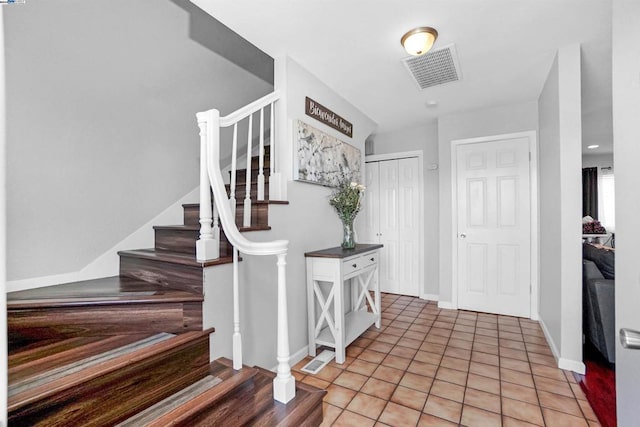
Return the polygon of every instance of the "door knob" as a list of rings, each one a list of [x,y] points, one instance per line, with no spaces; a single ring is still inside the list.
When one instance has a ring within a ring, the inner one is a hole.
[[[640,349],[640,332],[633,330],[622,328],[620,331],[620,340],[623,347],[629,349]]]
[[[460,236],[460,238],[464,238],[462,239],[466,238],[467,235],[465,233],[461,233]]]

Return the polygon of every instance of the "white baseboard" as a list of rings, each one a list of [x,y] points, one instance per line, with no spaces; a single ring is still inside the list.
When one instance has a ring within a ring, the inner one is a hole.
[[[291,354],[289,363],[291,367],[293,367],[307,356],[308,356],[308,346],[306,346],[301,349],[297,351],[292,355]],[[277,372],[277,365],[269,369],[273,372]]]
[[[436,301],[436,303],[439,299],[439,295],[433,294],[423,294],[419,297],[422,299],[432,301]]]
[[[199,199],[199,188],[195,188],[131,234],[98,257],[79,271],[55,275],[8,281],[6,285],[6,291],[10,292],[78,281],[88,280],[106,277],[119,275],[119,259],[117,252],[121,250],[135,249],[153,247],[154,237],[153,225],[178,223],[182,221],[182,204],[192,202]]]
[[[584,363],[579,361],[571,360],[563,358],[559,358],[558,361],[558,367],[561,369],[568,370],[584,375],[586,371],[586,367]]]
[[[586,367],[582,361],[573,360],[565,358],[560,357],[559,351],[557,346],[555,342],[552,338],[550,333],[544,321],[540,318],[538,320],[541,327],[545,336],[547,342],[560,369],[569,370],[583,375],[586,371]]]
[[[455,309],[453,306],[452,302],[448,301],[438,301],[438,307],[442,309]]]

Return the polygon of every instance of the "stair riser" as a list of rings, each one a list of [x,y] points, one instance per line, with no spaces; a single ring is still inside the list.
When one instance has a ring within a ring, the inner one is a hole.
[[[9,342],[26,342],[47,339],[62,339],[86,336],[104,336],[164,332],[179,333],[191,330],[201,330],[202,324],[201,303],[163,303],[161,304],[103,305],[96,306],[48,308],[24,310],[11,310],[8,314]]]
[[[257,204],[253,203],[251,210],[252,226],[268,226],[268,204],[264,203]],[[197,226],[199,225],[199,208],[197,205],[183,206],[184,214],[184,225]],[[244,208],[242,204],[237,204],[236,211],[236,224],[241,227],[243,223],[243,216]],[[244,199],[239,199],[237,200],[241,201]]]
[[[208,352],[208,335],[175,348],[151,355],[141,360],[134,360],[126,366],[103,375],[88,379],[83,383],[71,388],[62,390],[55,395],[19,408],[9,413],[9,423],[16,426],[59,425],[103,426],[119,422],[163,399],[207,375],[209,367]]]
[[[155,248],[158,249],[190,254],[196,255],[196,242],[199,238],[199,231],[189,230],[185,230],[155,229]],[[220,252],[221,256],[230,253],[231,246],[224,232],[221,229],[220,238]]]
[[[138,258],[122,254],[120,257],[120,275],[122,276],[135,278],[149,282],[167,286],[174,289],[182,290],[198,294],[202,294],[203,277],[203,271],[201,267],[181,265],[154,260]]]

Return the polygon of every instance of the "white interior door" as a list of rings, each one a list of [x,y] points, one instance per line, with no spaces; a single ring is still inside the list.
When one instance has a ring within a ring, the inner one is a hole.
[[[457,272],[458,308],[525,317],[530,317],[530,307],[531,291],[530,286],[531,252],[530,172],[529,141],[527,137],[459,145],[456,151],[457,199]]]
[[[367,188],[362,242],[383,244],[380,254],[380,284],[382,292],[419,296],[420,278],[420,215],[419,196],[420,182],[419,161],[417,157],[405,158],[372,162],[368,162],[366,168],[366,184]]]

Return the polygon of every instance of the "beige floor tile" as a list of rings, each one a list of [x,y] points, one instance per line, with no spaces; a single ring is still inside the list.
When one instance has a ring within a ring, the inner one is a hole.
[[[348,410],[375,420],[380,414],[386,405],[388,401],[363,393],[357,393],[346,408]]]
[[[502,338],[502,336],[499,340],[499,343],[500,347],[509,348],[517,350],[521,350],[523,351],[527,350],[526,345],[524,342],[516,340]]]
[[[467,383],[467,387],[473,388],[479,390],[484,391],[495,394],[500,394],[500,383],[498,380],[474,374],[469,374]]]
[[[504,347],[500,347],[500,356],[502,357],[514,359],[527,362],[529,359],[526,351],[522,350],[508,348]]]
[[[458,426],[458,422],[454,423],[432,415],[423,413],[420,418],[418,423],[418,427],[453,427]]]
[[[498,366],[489,365],[481,363],[475,362],[471,362],[469,369],[469,372],[472,373],[495,379],[499,379],[500,372]]]
[[[413,349],[419,349],[423,343],[423,341],[421,340],[417,340],[409,338],[403,337],[398,341],[397,345],[407,347]]]
[[[573,397],[573,393],[570,387],[568,382],[564,381],[559,381],[547,378],[534,375],[535,387],[539,390],[547,391],[553,393],[558,394],[569,397]]]
[[[436,379],[449,382],[460,385],[465,385],[467,381],[467,373],[465,372],[455,370],[447,368],[440,367],[436,374]]]
[[[494,329],[476,328],[476,332],[475,330],[476,335],[481,335],[491,337],[498,337],[498,331]]]
[[[403,376],[399,384],[399,385],[423,392],[429,392],[433,382],[433,378],[416,374],[410,372],[406,372]]]
[[[536,425],[520,420],[515,419],[510,417],[503,416],[502,419],[503,423],[503,427],[536,427]]]
[[[421,342],[426,338],[426,334],[424,333],[408,330],[404,335],[405,338],[421,341]]]
[[[490,345],[498,347],[499,342],[498,338],[481,335],[476,335],[478,336],[474,336],[474,343],[476,342]]]
[[[418,391],[410,388],[404,387],[399,385],[394,392],[392,396],[391,401],[396,403],[416,410],[421,411],[424,406],[427,397],[427,393]]]
[[[350,345],[346,349],[346,355],[354,358],[364,351],[364,348],[359,347]]]
[[[362,375],[354,372],[344,371],[333,381],[334,384],[354,390],[359,391],[368,379],[368,376]]]
[[[380,422],[393,426],[401,426],[416,425],[419,419],[421,414],[419,411],[391,402],[389,402],[383,411],[379,418]]]
[[[391,350],[389,354],[392,355],[404,358],[411,360],[414,357],[418,350],[416,349],[411,348],[397,345]]]
[[[374,378],[369,378],[362,388],[361,388],[360,392],[365,393],[388,401],[396,387],[396,385],[385,381]]]
[[[545,391],[539,390],[538,395],[541,406],[552,409],[572,415],[580,417],[584,417],[582,411],[576,399],[551,393]]]
[[[383,365],[405,371],[410,363],[410,360],[402,357],[396,356],[389,354],[381,363]]]
[[[395,336],[399,338],[403,336],[406,331],[406,329],[389,326],[386,330],[385,328],[385,333]]]
[[[537,405],[539,401],[536,390],[533,388],[507,382],[501,382],[501,392],[502,396],[517,400],[523,401],[529,403],[535,404]]]
[[[528,357],[529,357],[530,362],[533,364],[539,364],[552,367],[557,367],[557,364],[554,357],[551,355],[546,355],[534,353],[529,353]]]
[[[472,342],[474,339],[475,334],[466,332],[454,331],[451,335],[451,339],[459,340],[463,340]]]
[[[506,357],[500,357],[500,367],[529,374],[531,373],[531,369],[530,364],[526,361],[519,360]]]
[[[323,402],[323,421],[320,427],[331,426],[341,413],[342,409],[333,405]]]
[[[502,398],[502,413],[507,416],[541,426],[545,424],[544,423],[541,410],[539,406],[524,402],[503,397]]]
[[[439,365],[440,362],[442,358],[442,355],[425,351],[418,351],[414,357],[414,360],[435,365]]]
[[[471,350],[452,347],[449,346],[445,351],[444,356],[454,357],[460,359],[466,360],[470,360],[471,356]]]
[[[378,342],[382,342],[395,345],[397,343],[400,338],[399,336],[393,335],[387,333],[383,333],[374,341]]]
[[[499,331],[502,332],[507,332],[519,334],[523,334],[520,326],[508,325],[501,324],[500,326],[499,324]]]
[[[472,354],[471,361],[488,364],[490,365],[499,366],[499,357],[496,355],[485,353],[473,351]]]
[[[590,405],[586,400],[577,400],[577,401],[579,405],[582,410],[584,417],[585,417],[590,421],[598,421],[598,419],[596,415]]]
[[[469,360],[460,359],[455,357],[448,356],[445,354],[441,361],[440,366],[464,372],[467,372],[469,369],[469,364],[470,364]]]
[[[456,338],[451,337],[448,343],[448,347],[452,347],[467,350],[471,350],[471,349],[474,345],[472,341]]]
[[[350,389],[338,386],[339,385],[331,384],[327,389],[328,392],[324,399],[324,401],[337,407],[344,408],[350,403],[351,399],[355,396],[356,392]]]
[[[378,368],[378,364],[359,359],[357,359],[348,366],[346,370],[353,372],[363,375],[369,376]],[[325,370],[323,369],[319,374]]]
[[[560,381],[567,381],[564,371],[558,368],[551,367],[542,365],[538,365],[534,364],[531,368],[534,375],[545,377],[553,379]]]
[[[376,378],[392,383],[397,384],[403,376],[404,371],[397,369],[389,367],[384,366],[380,365],[372,375],[372,377]]]
[[[460,385],[438,380],[435,380],[428,394],[437,396],[458,402],[462,403],[464,399],[465,393],[465,387]]]
[[[497,328],[497,323],[493,322],[489,322],[482,320],[478,320],[476,324],[476,327],[485,329],[496,330]]]
[[[321,389],[325,389],[330,386],[331,383],[327,381],[322,380],[313,376],[310,375],[305,377],[302,381],[303,383],[308,384]]]
[[[454,401],[436,396],[430,395],[427,400],[423,412],[455,423],[459,423],[462,409],[462,404]]]
[[[497,345],[487,344],[477,341],[473,343],[473,350],[477,352],[487,353],[489,354],[498,355],[499,353],[499,348]]]
[[[369,362],[378,364],[386,357],[386,353],[382,353],[368,348],[366,350],[361,353],[358,357],[358,359],[364,360]]]
[[[501,380],[504,381],[530,387],[534,387],[533,376],[529,373],[521,372],[500,367],[500,371],[501,375]]]
[[[342,373],[341,369],[330,366],[325,366],[321,371],[314,375],[315,377],[326,381],[331,382],[336,378]]]
[[[588,421],[582,417],[578,417],[546,408],[543,408],[543,414],[545,422],[547,427],[588,427]]]
[[[519,333],[503,332],[500,328],[499,336],[501,340],[504,339],[516,341],[520,342],[524,342],[524,340],[522,334],[518,332]]]
[[[462,412],[461,425],[468,427],[502,427],[501,417],[499,414],[483,410],[473,406],[464,405]]]
[[[501,413],[501,399],[499,395],[494,394],[470,388],[468,388],[465,393],[464,400],[464,405],[469,405],[499,414]]]
[[[433,364],[421,362],[414,359],[410,364],[407,369],[408,372],[430,377],[435,377],[437,370],[438,366]]]
[[[375,421],[371,419],[355,413],[346,410],[342,412],[333,425],[335,427],[351,427],[355,426],[364,427],[375,426]]]

